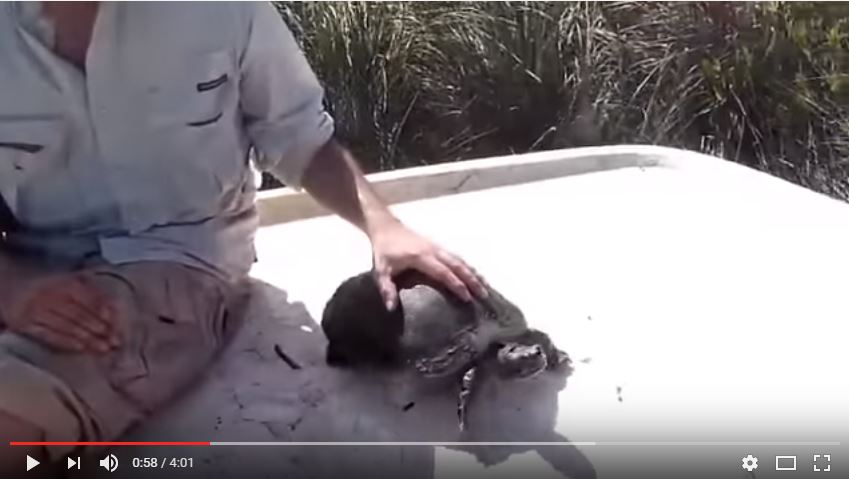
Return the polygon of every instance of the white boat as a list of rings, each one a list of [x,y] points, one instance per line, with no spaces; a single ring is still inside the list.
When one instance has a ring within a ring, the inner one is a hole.
[[[336,217],[326,216],[305,194],[285,189],[261,193],[262,227],[256,240],[260,258],[252,274],[259,282],[250,322],[201,384],[154,421],[130,435],[130,440],[252,442],[260,445],[185,449],[184,454],[195,456],[195,470],[218,477],[250,477],[251,472],[273,473],[275,477],[327,477],[364,472],[407,477],[600,477],[750,477],[744,457],[758,457],[757,477],[777,476],[775,456],[793,456],[798,471],[809,471],[847,464],[845,441],[849,432],[848,274],[849,270],[849,205],[740,165],[698,153],[661,147],[624,145],[552,151],[424,167],[372,175],[371,179],[405,222],[463,256],[524,311],[531,325],[544,330],[574,359],[574,370],[563,385],[539,380],[488,387],[471,410],[480,430],[471,440],[515,443],[479,445],[464,453],[458,445],[453,393],[416,396],[399,378],[358,375],[324,366],[324,340],[318,324],[325,301],[344,278],[370,268],[369,244],[359,232]],[[295,370],[275,353],[276,345],[301,368]],[[163,455],[153,448],[132,453]]]

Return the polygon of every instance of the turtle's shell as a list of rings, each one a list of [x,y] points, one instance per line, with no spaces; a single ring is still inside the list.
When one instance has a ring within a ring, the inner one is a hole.
[[[490,287],[488,300],[468,302],[461,301],[443,287],[420,273],[408,272],[394,279],[399,288],[400,304],[393,312],[386,311],[375,283],[370,273],[362,273],[342,283],[326,306],[322,320],[322,327],[328,339],[327,360],[331,365],[353,365],[365,363],[415,364],[421,373],[432,375],[445,375],[461,371],[487,351],[493,344],[516,337],[527,331],[527,324],[520,310]]]

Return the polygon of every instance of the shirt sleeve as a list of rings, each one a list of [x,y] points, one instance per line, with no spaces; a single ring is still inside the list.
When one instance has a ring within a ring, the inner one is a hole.
[[[255,163],[258,169],[269,172],[292,188],[300,189],[303,175],[315,153],[334,136],[334,122],[323,106],[324,91],[293,35],[273,5],[268,2],[245,2],[248,9],[248,35],[241,59],[240,104],[248,137],[257,152]]]

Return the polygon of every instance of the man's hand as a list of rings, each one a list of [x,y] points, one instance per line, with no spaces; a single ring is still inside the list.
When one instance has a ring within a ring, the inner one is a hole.
[[[73,273],[43,278],[30,282],[15,294],[8,296],[8,304],[3,305],[3,315],[5,324],[10,330],[30,337],[56,349],[68,352],[91,352],[104,353],[118,346],[120,342],[115,326],[116,309],[113,303],[91,283],[85,274]]]
[[[367,234],[372,244],[374,267],[377,282],[388,309],[394,309],[398,298],[397,287],[391,278],[408,269],[416,269],[445,285],[462,299],[471,300],[471,293],[484,298],[486,291],[479,276],[464,261],[404,226],[389,210],[370,185],[351,153],[333,139],[317,151],[303,175],[302,186],[317,200],[332,211],[349,221]]]
[[[392,277],[408,269],[416,269],[443,284],[463,300],[470,301],[473,296],[486,297],[487,293],[482,278],[459,257],[446,251],[427,239],[411,230],[398,221],[391,221],[373,233],[371,238],[373,250],[374,272],[381,294],[388,310],[393,310],[398,300],[398,291]]]

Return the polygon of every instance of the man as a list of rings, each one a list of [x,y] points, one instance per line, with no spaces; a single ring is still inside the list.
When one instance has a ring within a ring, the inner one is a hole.
[[[0,366],[0,441],[97,441],[115,438],[162,406],[203,371],[232,332],[238,319],[229,314],[236,287],[254,261],[252,239],[258,225],[254,186],[248,162],[251,147],[258,153],[257,166],[296,188],[301,188],[367,234],[372,243],[375,277],[390,309],[399,297],[391,277],[406,268],[416,268],[444,283],[464,299],[485,294],[478,276],[464,262],[401,224],[373,193],[351,155],[333,139],[333,122],[322,106],[322,88],[275,9],[268,3],[169,3],[26,2],[0,4],[0,187],[6,214],[0,253]],[[25,453],[45,461],[71,451],[65,448],[4,448],[0,463],[0,473],[20,471]]]

